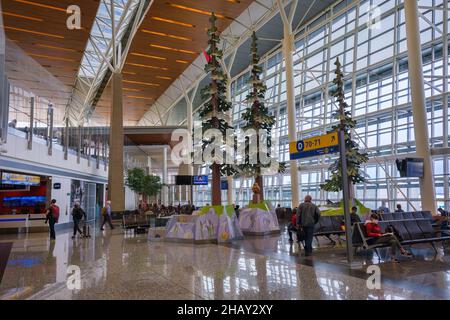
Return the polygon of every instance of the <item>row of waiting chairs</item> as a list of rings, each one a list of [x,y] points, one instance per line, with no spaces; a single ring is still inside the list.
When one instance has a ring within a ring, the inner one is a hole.
[[[381,221],[386,221],[405,220],[422,219],[433,220],[433,218],[431,212],[427,211],[419,211],[415,212],[401,212],[387,213],[383,213],[379,216],[381,216]]]
[[[141,213],[139,214],[125,214],[123,215],[122,226],[124,230],[128,230],[133,229],[133,230],[142,229],[146,229],[150,228],[150,223],[149,219],[146,214]]]
[[[450,240],[450,232],[439,230],[435,230],[432,225],[431,219],[416,219],[385,221],[378,222],[383,233],[388,226],[393,226],[399,233],[402,238],[401,245],[410,246],[417,244],[429,243],[433,248],[437,252],[434,242],[441,242],[444,247],[444,241]],[[375,239],[367,236],[364,223],[356,223],[353,227],[353,245],[356,249],[360,247],[365,250],[373,248],[378,256],[377,248],[388,246],[385,244],[374,244]]]
[[[317,237],[323,236],[329,239],[333,244],[335,241],[331,239],[331,235],[339,236],[345,234],[345,232],[342,227],[344,219],[344,215],[338,215],[336,216],[321,216],[319,221],[315,228],[314,236]],[[433,220],[431,212],[427,211],[420,211],[416,212],[390,213],[381,214],[381,218],[380,225],[384,225],[384,222],[388,221],[411,220],[424,219],[432,222]]]

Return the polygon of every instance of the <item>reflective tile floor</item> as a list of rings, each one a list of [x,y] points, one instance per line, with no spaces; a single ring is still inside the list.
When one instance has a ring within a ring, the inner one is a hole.
[[[345,248],[339,245],[333,246],[328,245],[328,240],[322,241],[312,257],[304,257],[296,244],[290,245],[285,234],[264,238],[250,238],[225,245],[194,245],[148,241],[145,235],[124,235],[120,227],[112,231],[97,232],[92,238],[71,240],[71,230],[59,231],[55,242],[50,243],[46,234],[12,235],[0,235],[0,243],[12,243],[12,248],[0,286],[0,299],[202,299],[405,299],[450,299],[450,252],[440,248],[437,255],[426,246],[413,249],[415,259],[405,258],[399,265],[383,260],[385,252],[381,252],[381,261],[367,253],[359,253],[355,259],[363,264],[362,270],[350,270],[345,263]],[[380,289],[368,289],[366,268],[372,263],[380,267],[382,283]],[[71,276],[73,268],[79,268],[81,275],[80,288],[72,288],[77,284]]]

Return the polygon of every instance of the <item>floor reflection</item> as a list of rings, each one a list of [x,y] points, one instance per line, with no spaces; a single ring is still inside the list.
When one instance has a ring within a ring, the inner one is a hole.
[[[410,287],[401,285],[394,277],[391,282],[383,282],[380,290],[369,290],[366,285],[367,276],[353,274],[338,266],[346,259],[342,252],[343,247],[321,247],[309,261],[302,256],[302,251],[297,244],[290,244],[285,235],[262,238],[249,238],[230,245],[200,245],[169,243],[155,241],[149,242],[144,235],[124,235],[119,229],[112,231],[98,232],[89,239],[71,239],[70,231],[58,233],[56,242],[49,242],[46,234],[31,234],[24,237],[1,236],[0,242],[13,241],[13,246],[0,288],[0,299],[255,299],[336,299],[340,300],[357,299],[427,299],[448,297],[450,277],[447,272],[449,264],[443,251],[439,261],[430,262],[424,259],[419,263],[431,264],[431,273],[425,274],[416,269],[425,268],[417,263],[396,266],[405,276],[402,281],[410,279]],[[81,274],[81,288],[72,290],[68,288],[67,282],[71,274],[67,273],[69,266],[79,266]],[[413,290],[417,283],[428,286],[430,290]],[[382,272],[390,273],[393,266],[382,264]]]

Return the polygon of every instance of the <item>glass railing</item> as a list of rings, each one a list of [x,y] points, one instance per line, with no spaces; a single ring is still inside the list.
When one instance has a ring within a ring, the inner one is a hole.
[[[50,149],[65,152],[67,147],[67,154],[91,161],[99,167],[102,165],[106,166],[108,162],[109,134],[109,127],[75,127],[51,126],[50,116],[48,119],[42,119],[42,112],[40,118],[34,118],[32,132],[30,132],[30,114],[18,108],[10,106],[9,122],[8,127],[8,134],[10,134],[24,139],[29,141],[31,133],[33,143],[45,145]],[[36,111],[35,114],[40,114]]]

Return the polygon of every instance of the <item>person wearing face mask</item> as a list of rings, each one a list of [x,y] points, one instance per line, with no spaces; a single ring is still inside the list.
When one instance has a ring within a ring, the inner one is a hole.
[[[412,254],[406,251],[401,245],[394,233],[383,233],[378,223],[378,214],[371,214],[370,219],[365,222],[365,228],[367,236],[373,238],[371,244],[386,244],[390,245],[391,249],[391,256],[392,262],[397,263],[400,261],[397,258],[397,253],[400,249],[400,253],[405,256],[412,256]]]

